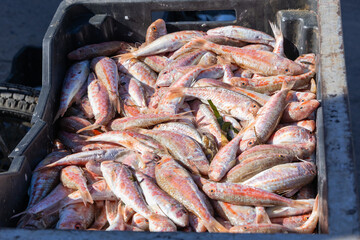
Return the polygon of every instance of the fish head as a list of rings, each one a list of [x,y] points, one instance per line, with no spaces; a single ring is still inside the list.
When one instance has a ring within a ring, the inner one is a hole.
[[[146,35],[146,40],[151,42],[162,36],[167,34],[166,24],[164,20],[162,19],[158,19],[155,21],[148,27]]]
[[[202,187],[202,189],[206,195],[212,199],[216,199],[219,193],[219,189],[218,189],[216,184],[218,183],[208,181],[208,182],[205,183]]]
[[[258,104],[254,101],[250,102],[249,103],[249,107],[248,105],[249,114],[250,112],[252,116],[255,117],[258,112],[260,108],[260,105]],[[249,119],[252,120],[252,118]]]
[[[81,230],[85,230],[86,228],[85,224],[83,222],[79,221],[75,221],[69,220],[70,221],[63,222],[59,222],[57,226],[58,229],[70,229]]]
[[[251,148],[257,144],[257,138],[255,137],[247,139],[245,139],[240,141],[240,150],[243,152]]]
[[[246,88],[250,85],[249,80],[250,79],[239,77],[234,77],[230,79],[230,84],[237,87]]]
[[[301,102],[296,102],[290,103],[288,107],[289,109],[288,113],[294,121],[299,121],[306,118],[319,107],[320,104],[318,100],[312,99],[313,100],[309,100]]]
[[[275,66],[280,76],[281,75],[291,75],[289,76],[299,75],[309,71],[306,67],[289,59],[283,58],[281,60],[276,62]]]

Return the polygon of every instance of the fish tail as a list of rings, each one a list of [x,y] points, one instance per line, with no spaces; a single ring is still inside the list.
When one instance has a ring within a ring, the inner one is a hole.
[[[116,97],[115,101],[114,102],[114,107],[118,114],[119,113],[120,115],[121,111],[121,102],[119,97]]]
[[[82,198],[85,205],[86,205],[86,202],[90,202],[88,203],[93,204],[94,202],[90,193],[87,189],[79,192],[81,193],[80,194]]]
[[[315,229],[316,228],[319,217],[319,195],[317,195],[315,199],[315,201],[312,212],[309,218],[308,219],[302,226],[294,228],[293,230],[298,233],[312,233]]]
[[[191,43],[191,48],[198,48],[196,49],[206,48],[204,49],[208,48],[208,45],[210,42],[202,38],[196,38],[198,39],[194,39]]]
[[[299,208],[303,208],[307,206],[309,206],[310,203],[306,201],[300,200],[291,200],[291,203],[289,205],[290,207]]]
[[[136,57],[133,52],[129,52],[129,53],[122,54],[111,57],[114,58],[121,58],[121,61],[125,61],[128,60],[132,58],[136,58]]]
[[[94,130],[100,127],[101,125],[96,124],[92,124],[92,125],[87,126],[77,131],[76,133],[80,133],[87,130]]]
[[[26,214],[31,215],[27,213],[29,212],[26,210],[22,212],[21,212],[10,217],[10,219],[12,219],[20,216]]]
[[[282,38],[283,38],[283,35],[281,29],[274,23],[270,21],[269,22],[270,26],[274,34],[275,39]]]
[[[228,232],[228,230],[215,219],[213,218],[209,221],[211,222],[203,221],[203,222],[206,227],[207,228],[209,232]]]
[[[178,88],[169,88],[169,91],[171,95],[170,96],[172,97],[169,97],[170,99],[183,97],[184,95],[184,88],[180,87],[176,87]]]

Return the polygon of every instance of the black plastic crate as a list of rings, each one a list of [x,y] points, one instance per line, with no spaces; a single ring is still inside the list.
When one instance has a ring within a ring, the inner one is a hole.
[[[319,69],[317,74],[318,98],[322,103],[317,112],[317,139],[316,162],[318,169],[317,185],[320,198],[320,215],[318,231],[325,234],[313,235],[290,234],[285,236],[291,238],[323,238],[331,234],[344,234],[348,236],[357,232],[359,228],[359,215],[353,166],[351,137],[346,135],[344,141],[349,145],[345,150],[341,147],[332,150],[327,144],[338,140],[324,138],[324,135],[331,135],[332,127],[331,123],[344,116],[334,113],[329,117],[329,113],[334,106],[341,106],[347,115],[347,95],[341,96],[337,99],[329,99],[330,92],[335,91],[323,77],[333,73],[326,59],[342,61],[344,56],[337,53],[338,49],[324,41],[327,36],[333,37],[339,34],[331,31],[329,24],[337,24],[333,29],[340,28],[336,20],[341,18],[336,10],[340,10],[338,1],[312,0],[293,1],[281,0],[266,1],[256,0],[203,0],[187,1],[183,0],[139,1],[94,0],[80,1],[67,0],[61,3],[52,21],[44,38],[43,45],[42,91],[32,121],[34,125],[10,156],[15,158],[8,172],[0,175],[0,202],[3,203],[0,208],[0,226],[15,227],[15,222],[9,218],[26,207],[27,200],[26,191],[31,179],[31,171],[42,158],[49,152],[50,142],[54,136],[53,118],[57,111],[60,92],[65,73],[70,64],[66,57],[67,53],[81,46],[105,41],[118,40],[133,42],[144,41],[146,29],[151,22],[154,12],[172,12],[186,11],[235,10],[235,20],[222,22],[212,21],[189,21],[167,22],[167,28],[169,32],[192,29],[205,31],[211,28],[228,25],[239,25],[271,33],[269,21],[275,22],[282,27],[285,38],[289,44],[285,50],[288,55],[300,54],[313,52],[319,55]],[[217,239],[221,237],[228,239],[239,238],[255,238],[278,239],[284,235],[254,235],[194,233],[140,233],[120,232],[64,231],[46,230],[38,231],[9,229],[0,230],[0,236],[42,237],[63,238],[72,235],[85,239],[105,236],[112,237],[145,239],[149,238],[180,239],[184,238],[199,239]],[[344,151],[348,154],[341,160],[346,169],[334,163],[333,158]],[[340,79],[346,91],[345,76]],[[347,194],[348,198],[341,197],[339,193]],[[342,180],[344,186],[335,185]],[[331,56],[332,51],[336,51],[337,56]],[[343,128],[348,128],[346,121]],[[332,151],[339,151],[333,155]],[[348,187],[354,191],[347,191]],[[345,172],[347,176],[341,176]]]

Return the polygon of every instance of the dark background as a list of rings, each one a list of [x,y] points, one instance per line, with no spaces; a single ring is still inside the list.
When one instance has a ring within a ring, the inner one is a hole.
[[[17,52],[25,45],[29,45],[41,47],[44,34],[60,1],[56,0],[1,0],[0,7],[0,82],[5,80],[10,72],[12,59]],[[360,82],[359,78],[360,74],[359,62],[360,50],[359,43],[360,45],[360,1],[346,0],[341,0],[341,12],[342,18],[347,78],[350,107],[354,149],[356,156],[360,155],[360,125],[359,121],[360,117]],[[356,159],[356,165],[360,166],[359,157]],[[27,79],[32,79],[29,75]],[[358,181],[360,177],[358,172]],[[27,73],[30,75],[35,73]]]

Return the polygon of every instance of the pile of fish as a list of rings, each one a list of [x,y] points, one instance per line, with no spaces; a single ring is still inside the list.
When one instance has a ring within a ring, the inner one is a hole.
[[[285,57],[282,31],[270,22],[275,37],[255,30],[238,26],[220,27],[206,31],[183,31],[167,33],[165,22],[160,19],[150,25],[146,34],[146,42],[140,45],[117,41],[89,45],[75,50],[67,55],[73,63],[66,74],[61,93],[60,106],[53,123],[59,128],[53,151],[40,162],[33,173],[29,194],[30,198],[27,210],[14,216],[21,216],[17,227],[40,229],[44,228],[137,231],[178,231],[251,233],[313,233],[319,219],[319,205],[313,183],[317,173],[314,157],[315,143],[315,111],[318,106],[314,76],[316,71],[316,56],[311,53],[300,56],[293,61]]]

